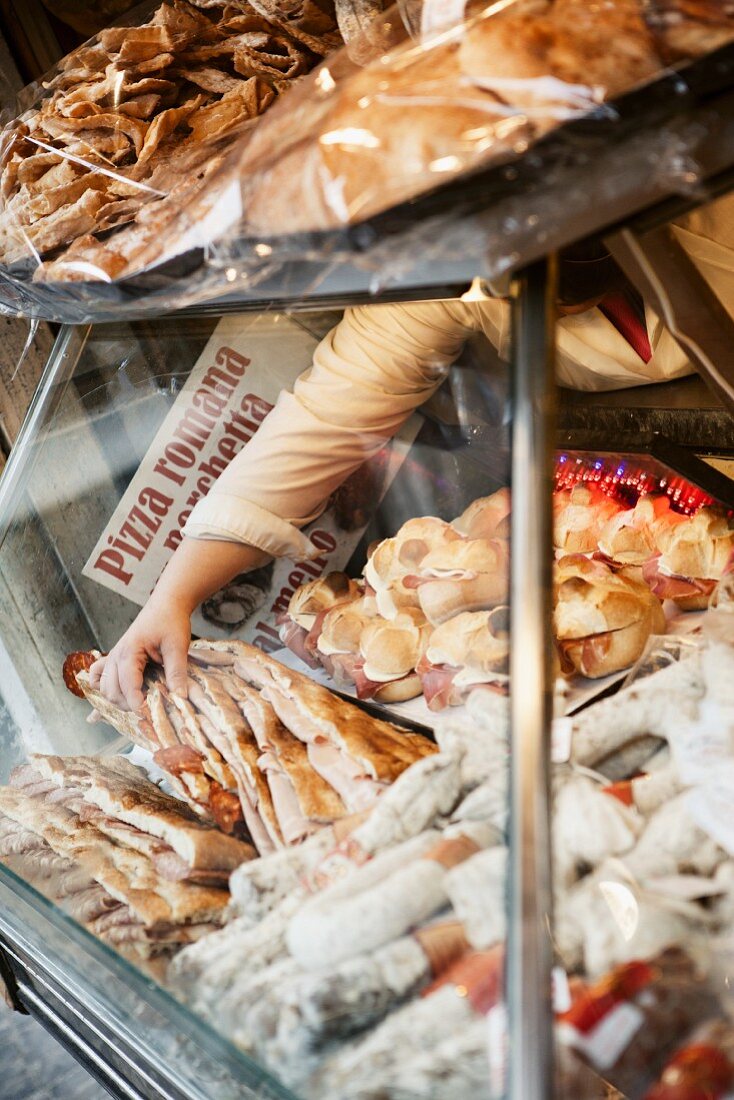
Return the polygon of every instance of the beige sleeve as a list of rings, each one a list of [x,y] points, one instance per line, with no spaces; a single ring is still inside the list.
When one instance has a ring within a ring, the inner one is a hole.
[[[234,459],[205,498],[196,505],[183,531],[188,537],[221,539],[246,543],[276,556],[304,558],[319,553],[299,529],[320,514],[330,494],[364,461],[375,454],[421,404],[435,392],[465,341],[477,325],[469,307],[458,299],[405,305],[371,306],[348,310],[340,324],[320,343],[314,355],[313,366],[298,379],[292,393],[283,392],[255,436]]]

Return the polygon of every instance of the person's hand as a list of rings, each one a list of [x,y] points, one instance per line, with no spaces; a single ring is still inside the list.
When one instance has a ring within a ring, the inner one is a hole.
[[[114,704],[125,709],[136,710],[140,708],[144,699],[142,688],[145,666],[151,660],[163,665],[168,689],[185,697],[187,693],[187,655],[191,636],[190,613],[188,605],[169,598],[164,602],[154,593],[133,623],[107,656],[100,658],[89,670],[90,683],[97,688]]]

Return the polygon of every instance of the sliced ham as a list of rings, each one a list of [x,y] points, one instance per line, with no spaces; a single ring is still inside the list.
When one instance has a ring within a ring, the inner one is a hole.
[[[684,577],[679,575],[668,575],[660,571],[660,557],[652,559],[644,564],[642,568],[643,578],[655,595],[662,600],[667,599],[678,599],[701,595],[710,595],[716,587],[717,581],[713,579]]]
[[[281,642],[302,661],[315,670],[320,667],[320,663],[312,650],[307,649],[307,640],[310,632],[290,618],[286,618],[279,626],[279,634]]]
[[[305,818],[300,809],[297,797],[292,784],[273,752],[264,751],[259,762],[259,767],[267,776],[276,814],[283,838],[287,845],[298,843],[317,830],[319,826]]]
[[[0,857],[6,857],[14,855],[23,855],[35,851],[47,850],[47,844],[41,837],[9,818],[0,818]]]
[[[169,881],[185,881],[195,884],[216,887],[227,887],[230,872],[223,870],[192,869],[173,849],[164,849],[151,854],[151,859],[156,870],[161,876]]]
[[[370,808],[387,785],[376,781],[366,775],[358,762],[320,736],[309,742],[307,748],[309,761],[314,769],[339,795],[351,814]]]
[[[424,659],[418,664],[417,671],[420,677],[424,696],[429,709],[433,711],[440,711],[451,705],[457,705],[461,700],[457,697],[459,693],[453,682],[460,669],[456,667],[445,665],[433,665]]]
[[[87,923],[98,918],[120,906],[120,902],[111,897],[102,886],[95,884],[85,889],[71,895],[66,899],[65,908],[70,916],[81,923]]]

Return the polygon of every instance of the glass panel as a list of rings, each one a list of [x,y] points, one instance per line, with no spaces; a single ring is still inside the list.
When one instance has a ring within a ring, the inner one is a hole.
[[[312,362],[318,341],[340,320],[341,313],[255,314],[98,327],[71,335],[8,476],[15,479],[0,556],[2,669],[0,687],[8,717],[0,763],[4,783],[31,751],[59,755],[15,771],[0,795],[0,871],[7,937],[46,943],[45,959],[100,1019],[140,1041],[141,1056],[170,1068],[193,1096],[244,1096],[261,1081],[264,1095],[317,1097],[462,1095],[487,1085],[487,1013],[499,1000],[504,932],[508,650],[509,460],[508,372],[461,302],[361,309],[319,354],[308,387],[286,401],[287,429],[279,438],[284,460],[255,516],[270,540],[306,540],[283,520],[301,517],[313,552],[260,564],[207,598],[193,616],[194,633],[212,644],[195,646],[187,704],[150,673],[142,721],[97,700],[109,722],[87,723],[90,705],[65,690],[61,669],[67,653],[109,650],[133,620],[174,548],[189,511],[236,451],[283,412],[268,410]],[[116,787],[108,772],[131,747],[133,760],[207,822],[215,818],[230,835],[208,833],[203,867],[182,844],[179,819],[165,827],[122,802],[135,786],[128,770]],[[69,918],[84,915],[66,863],[54,862],[54,879],[40,871],[42,841],[89,872],[87,856],[73,842],[93,830],[108,910],[86,922],[104,942]],[[191,912],[222,878],[224,853],[236,863],[251,840],[267,855],[241,863],[232,875],[229,923],[214,903],[212,920],[174,917],[175,904]],[[120,873],[145,865],[147,890],[168,900],[168,919],[149,915],[109,871],[110,858]],[[315,476],[330,484],[327,508],[285,509],[288,488],[301,477],[305,501]],[[199,942],[143,960],[135,943],[183,939],[181,920]],[[66,677],[90,689],[83,660]],[[259,647],[260,662],[231,642],[244,639]],[[70,755],[99,753],[95,770]],[[262,450],[244,497],[269,458]],[[65,841],[48,828],[62,812]],[[325,693],[312,695],[298,673],[321,685]],[[207,1082],[215,1059],[221,1068],[216,1088]]]

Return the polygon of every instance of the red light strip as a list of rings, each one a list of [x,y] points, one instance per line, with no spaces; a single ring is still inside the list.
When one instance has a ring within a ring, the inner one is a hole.
[[[676,475],[669,477],[659,477],[637,463],[629,466],[623,459],[584,457],[563,454],[557,458],[554,478],[556,491],[569,490],[579,483],[589,483],[628,506],[633,507],[641,496],[659,492],[666,493],[670,499],[672,508],[681,513],[691,515],[704,506],[714,503],[713,498],[682,477]]]

